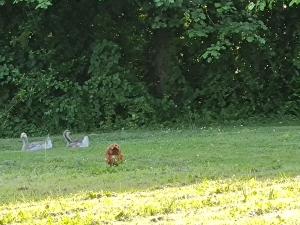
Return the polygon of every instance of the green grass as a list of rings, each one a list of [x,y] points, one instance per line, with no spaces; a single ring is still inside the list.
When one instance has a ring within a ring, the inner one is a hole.
[[[41,200],[43,201],[13,204],[0,207],[0,224],[70,224],[75,225],[116,224],[212,224],[300,224],[300,208],[299,204],[300,198],[300,188],[299,179],[282,179],[259,181],[254,179],[238,181],[229,179],[215,181],[207,180],[197,184],[181,187],[172,187],[156,190],[122,193],[100,192],[95,193],[93,192],[77,194],[70,197]]]
[[[55,148],[49,152],[20,152],[21,144],[17,139],[0,139],[0,206],[0,224],[14,223],[33,224],[100,224],[112,221],[121,224],[149,223],[172,224],[181,218],[183,224],[199,222],[203,217],[207,217],[204,223],[235,224],[235,220],[241,221],[237,224],[269,224],[300,223],[300,206],[299,202],[300,190],[299,182],[296,178],[300,171],[300,131],[299,126],[241,127],[207,128],[186,130],[128,131],[90,135],[92,146],[85,150],[71,150],[66,148],[61,136],[53,137]],[[105,148],[112,143],[119,143],[126,158],[126,162],[117,168],[107,168],[104,159]]]

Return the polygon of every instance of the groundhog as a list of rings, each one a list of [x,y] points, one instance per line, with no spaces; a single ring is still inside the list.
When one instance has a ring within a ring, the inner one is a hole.
[[[124,162],[125,158],[121,151],[120,146],[117,144],[113,144],[109,146],[108,147],[106,153],[106,161],[109,166],[117,166],[121,163]]]

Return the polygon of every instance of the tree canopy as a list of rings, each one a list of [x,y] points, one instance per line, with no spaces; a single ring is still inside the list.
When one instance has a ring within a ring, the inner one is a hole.
[[[171,123],[177,121],[205,121],[242,119],[252,117],[284,115],[299,116],[300,25],[299,0],[282,1],[268,0],[249,1],[225,0],[214,1],[194,0],[78,0],[74,1],[60,0],[0,0],[0,100],[1,104],[0,117],[2,121],[0,135],[10,135],[25,129],[35,132],[57,132],[66,128],[81,129],[115,128],[143,126],[155,123]]]

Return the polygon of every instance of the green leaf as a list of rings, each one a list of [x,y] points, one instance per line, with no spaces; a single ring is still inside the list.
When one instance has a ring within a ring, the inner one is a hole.
[[[247,37],[246,40],[249,42],[253,42],[254,40],[254,38],[250,36],[251,37]]]
[[[219,2],[215,3],[214,4],[214,5],[217,9],[218,8],[222,6],[221,3],[217,3]]]
[[[159,0],[154,0],[155,5],[158,7],[162,6],[164,4],[163,1]]]
[[[264,10],[266,6],[266,2],[265,1],[261,1],[261,3],[260,1],[258,5],[260,10],[263,11]]]
[[[251,2],[249,3],[247,8],[249,9],[247,10],[251,10],[250,11],[254,9],[255,5],[255,3]]]
[[[291,6],[295,4],[300,4],[300,0],[292,0],[289,4],[289,6]]]

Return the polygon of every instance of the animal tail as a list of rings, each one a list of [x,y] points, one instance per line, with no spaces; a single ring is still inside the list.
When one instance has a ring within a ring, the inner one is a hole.
[[[51,149],[53,146],[52,141],[49,135],[49,133],[45,141],[45,148],[47,149]]]
[[[82,141],[82,147],[88,147],[89,145],[89,137],[88,136],[84,136],[83,140]]]

